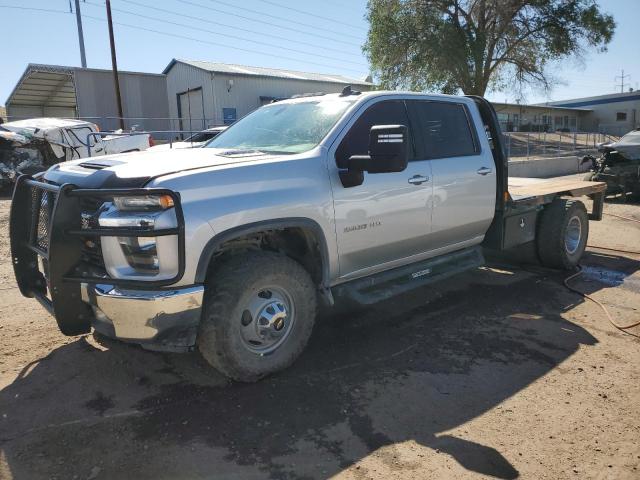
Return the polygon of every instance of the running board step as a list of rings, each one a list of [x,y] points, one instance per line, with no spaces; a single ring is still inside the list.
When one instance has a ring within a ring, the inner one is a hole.
[[[338,285],[332,288],[332,292],[338,300],[347,299],[362,305],[370,305],[392,297],[432,283],[465,271],[482,266],[485,262],[480,246],[454,252],[431,259],[401,267]]]

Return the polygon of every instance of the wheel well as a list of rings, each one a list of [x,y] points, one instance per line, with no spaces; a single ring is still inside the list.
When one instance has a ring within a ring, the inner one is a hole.
[[[278,252],[291,258],[301,264],[310,275],[316,285],[321,285],[325,279],[325,245],[317,236],[313,229],[301,226],[302,227],[288,227],[269,229],[243,234],[224,241],[216,247],[210,258],[207,270],[207,277],[215,272],[217,267],[230,257],[235,255],[239,255],[248,250],[262,250]]]

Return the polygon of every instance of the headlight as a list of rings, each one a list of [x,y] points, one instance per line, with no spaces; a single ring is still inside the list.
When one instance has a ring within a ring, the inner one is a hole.
[[[114,197],[113,203],[119,211],[134,211],[165,210],[174,206],[173,198],[169,195],[164,195],[125,196]]]
[[[142,196],[125,196],[115,197],[112,204],[101,213],[98,219],[100,227],[114,229],[114,236],[103,236],[101,240],[102,250],[106,270],[113,278],[142,279],[151,277],[155,280],[171,278],[178,274],[178,235],[144,236],[117,236],[117,229],[139,230],[150,233],[154,230],[172,229],[178,226],[173,200],[170,195],[144,195]]]

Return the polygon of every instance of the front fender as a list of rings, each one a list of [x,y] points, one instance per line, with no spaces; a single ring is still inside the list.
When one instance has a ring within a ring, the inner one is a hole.
[[[311,219],[302,217],[288,217],[255,222],[248,224],[232,228],[213,236],[205,246],[200,256],[196,270],[195,283],[204,283],[209,265],[214,254],[222,244],[231,240],[253,233],[269,230],[274,230],[288,228],[305,228],[312,232],[315,239],[320,247],[320,252],[322,264],[322,281],[320,285],[322,289],[328,289],[330,284],[330,269],[329,250],[326,238],[321,226],[315,221]]]

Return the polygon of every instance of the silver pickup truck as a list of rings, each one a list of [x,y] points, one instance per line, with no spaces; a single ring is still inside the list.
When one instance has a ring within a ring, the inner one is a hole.
[[[533,244],[543,265],[556,268],[574,268],[585,250],[590,219],[600,220],[605,184],[596,182],[513,180],[510,188],[500,127],[492,106],[482,98],[391,92],[360,93],[347,88],[341,94],[319,95],[282,101],[257,109],[201,148],[103,157],[62,163],[35,177],[20,176],[14,192],[11,215],[11,247],[16,278],[23,296],[34,297],[54,315],[62,332],[70,336],[91,331],[156,350],[189,351],[197,347],[207,361],[225,375],[240,381],[253,381],[289,366],[301,353],[312,333],[318,302],[370,304],[484,263],[483,250],[501,251]],[[591,215],[583,203],[565,197],[587,195],[594,199]]]

